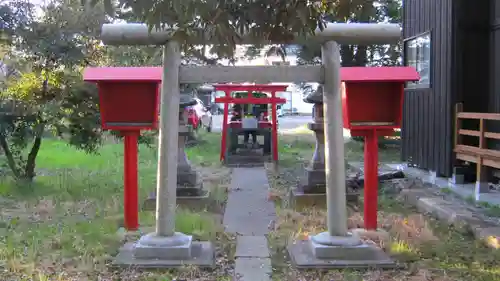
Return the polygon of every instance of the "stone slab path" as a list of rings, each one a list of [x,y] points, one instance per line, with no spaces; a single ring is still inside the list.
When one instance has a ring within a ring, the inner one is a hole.
[[[233,168],[229,195],[223,220],[226,231],[237,235],[237,243],[235,257],[235,280],[244,281],[267,281],[271,280],[271,263],[269,250],[266,236],[269,232],[269,226],[276,216],[273,202],[268,200],[268,193],[269,185],[266,172],[263,167],[254,168]]]

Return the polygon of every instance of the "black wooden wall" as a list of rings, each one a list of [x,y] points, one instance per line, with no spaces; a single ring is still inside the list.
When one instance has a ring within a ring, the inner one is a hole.
[[[500,74],[500,53],[495,57],[495,49],[500,48],[500,29],[498,35],[492,34],[491,22],[492,14],[498,14],[500,24],[500,0],[483,0],[479,1],[461,0],[404,0],[403,5],[403,33],[405,38],[411,38],[427,31],[431,31],[431,87],[426,89],[406,89],[403,123],[403,160],[411,163],[420,168],[436,171],[439,176],[451,176],[454,157],[453,151],[455,104],[461,102],[465,111],[480,112],[500,111],[500,79],[495,79],[495,73]],[[470,121],[463,126],[477,129],[477,124]],[[477,139],[471,138],[464,141],[473,144]],[[492,45],[493,40],[498,40],[498,45]],[[494,57],[499,63],[491,63]],[[493,89],[498,89],[496,93]]]
[[[453,34],[453,22],[452,3],[457,0],[403,0],[403,35],[406,39],[427,32],[431,31],[431,88],[405,89],[405,98],[403,111],[402,142],[402,160],[421,168],[435,171],[440,175],[449,176],[451,172],[453,135],[452,128],[453,110],[456,97],[451,84],[452,55],[454,51],[452,46]]]
[[[481,1],[459,0],[455,0],[454,3],[456,36],[453,43],[455,51],[454,58],[456,62],[453,72],[458,76],[455,80],[452,76],[452,83],[456,83],[457,101],[462,102],[465,111],[478,112],[488,112],[488,99],[490,86],[489,82],[490,62],[489,58],[490,44],[490,24],[489,20],[490,8],[490,1],[486,0]]]
[[[489,108],[490,112],[500,113],[500,0],[491,0],[490,29],[490,77]]]

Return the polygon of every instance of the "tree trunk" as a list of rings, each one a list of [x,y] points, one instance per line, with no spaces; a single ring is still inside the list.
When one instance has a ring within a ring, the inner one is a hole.
[[[5,136],[0,134],[0,145],[2,148],[4,152],[7,159],[7,163],[13,174],[16,179],[19,179],[21,175],[19,170],[17,166],[13,155],[9,148],[7,141],[5,137]]]
[[[33,145],[28,155],[23,178],[25,180],[28,182],[32,182],[36,175],[35,171],[36,163],[36,159],[41,146],[42,140],[42,134],[35,136]]]

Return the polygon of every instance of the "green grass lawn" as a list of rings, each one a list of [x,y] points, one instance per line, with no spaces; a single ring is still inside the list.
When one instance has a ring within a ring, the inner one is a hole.
[[[297,164],[307,164],[311,159],[313,155],[315,146],[315,138],[312,132],[305,127],[302,126],[295,129],[289,130],[279,136],[280,140],[280,165],[284,167],[292,167]],[[352,140],[345,143],[344,148],[346,161],[363,162],[364,158],[364,146],[363,142],[355,141]],[[396,163],[401,162],[401,153],[399,147],[385,147],[379,149],[379,162],[384,163]]]
[[[94,155],[76,150],[62,141],[45,139],[37,159],[37,176],[35,182],[29,186],[17,184],[8,178],[2,178],[0,185],[0,270],[1,280],[97,280],[98,277],[115,276],[115,272],[109,271],[107,264],[122,243],[116,233],[122,220],[123,206],[123,144],[112,142],[103,145],[98,154]],[[178,210],[176,224],[177,230],[205,240],[213,240],[220,229],[218,224],[209,213],[196,213],[186,210]],[[222,170],[218,160],[220,138],[219,134],[206,134],[202,136],[204,144],[186,149],[192,163],[202,169]],[[156,186],[157,149],[144,146],[139,146],[139,182],[140,204]],[[154,226],[154,212],[146,212],[140,211],[140,226]],[[79,279],[74,276],[88,276],[89,279]],[[221,182],[216,177],[214,182]]]
[[[37,161],[37,178],[31,186],[19,186],[7,178],[0,179],[0,280],[68,281],[73,280],[167,280],[179,274],[171,272],[155,272],[139,273],[132,270],[114,271],[107,265],[123,243],[116,233],[122,219],[123,207],[123,143],[107,142],[95,156],[74,149],[61,141],[45,139]],[[177,230],[201,239],[214,241],[218,248],[223,248],[224,252],[218,256],[218,269],[203,280],[222,280],[231,280],[225,264],[231,264],[231,254],[234,250],[234,238],[222,233],[220,224],[211,213],[178,209],[176,224]],[[186,149],[191,162],[207,174],[207,182],[213,181],[214,188],[222,184],[221,177],[228,177],[229,172],[219,164],[220,144],[220,133],[202,134],[202,144]],[[314,136],[307,130],[299,130],[290,134],[280,135],[280,165],[284,168],[307,164],[312,156],[314,148]],[[139,146],[139,187],[140,203],[156,187],[157,149],[144,146]],[[346,145],[346,155],[349,160],[362,161],[362,144],[351,142]],[[154,212],[139,212],[141,226],[154,226]],[[380,155],[381,161],[398,161],[398,150],[383,150]],[[322,228],[322,217],[318,215],[315,219],[314,229]],[[188,268],[181,276],[193,276]],[[293,229],[303,222],[295,221]],[[219,195],[213,200],[222,200]],[[362,280],[358,279],[337,279],[342,280]]]

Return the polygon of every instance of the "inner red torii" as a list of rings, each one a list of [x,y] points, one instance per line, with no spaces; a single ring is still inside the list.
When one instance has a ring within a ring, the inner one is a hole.
[[[259,128],[267,128],[271,127],[272,151],[272,157],[275,164],[278,160],[278,145],[277,122],[277,111],[276,104],[285,104],[287,99],[276,97],[276,92],[284,92],[288,87],[288,85],[274,85],[270,84],[262,85],[222,84],[218,84],[214,86],[216,91],[223,91],[226,95],[223,97],[219,97],[215,99],[215,103],[224,103],[224,109],[222,129],[222,134],[220,158],[221,162],[225,160],[225,155],[227,143],[226,135],[229,127],[240,127],[242,126],[241,122],[237,121],[228,122],[229,108],[229,103],[238,104],[271,104],[271,120],[259,121]],[[260,92],[271,93],[271,97],[254,97],[252,92]],[[243,92],[244,90],[248,93],[247,97],[232,97],[231,92]]]

